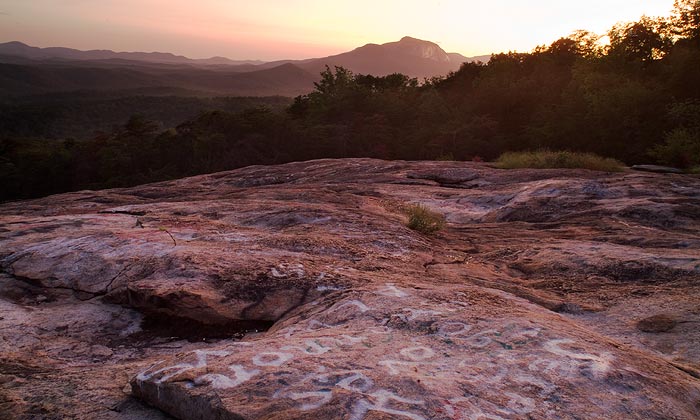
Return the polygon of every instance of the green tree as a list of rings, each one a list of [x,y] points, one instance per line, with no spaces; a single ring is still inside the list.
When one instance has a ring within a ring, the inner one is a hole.
[[[674,128],[664,134],[664,142],[653,147],[648,153],[662,163],[671,165],[683,168],[687,168],[700,165],[700,101],[691,101],[676,103],[672,104],[669,108],[668,113],[669,120],[673,123]]]
[[[608,33],[610,40],[609,55],[621,58],[629,62],[639,62],[647,64],[653,61],[663,58],[672,45],[672,41],[668,23],[666,19],[658,18],[655,19],[643,16],[639,21],[615,25]]]

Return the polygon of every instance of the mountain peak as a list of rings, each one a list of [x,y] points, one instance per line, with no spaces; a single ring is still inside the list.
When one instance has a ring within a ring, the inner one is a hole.
[[[0,43],[0,46],[15,46],[28,47],[30,46],[26,44],[19,41],[11,41],[4,43]]]
[[[409,36],[405,36],[400,39],[399,43],[408,44],[425,44],[438,45],[433,42],[425,40],[423,40]]]
[[[441,48],[437,44],[433,42],[422,40],[408,36],[404,36],[400,41],[384,44],[382,46],[398,50],[402,53],[422,58],[440,62],[450,62],[451,60],[449,55]]]

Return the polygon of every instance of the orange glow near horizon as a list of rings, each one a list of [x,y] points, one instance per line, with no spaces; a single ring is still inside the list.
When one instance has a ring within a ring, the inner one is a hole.
[[[39,47],[62,46],[80,49],[110,49],[118,51],[162,51],[198,58],[224,56],[234,59],[296,59],[326,56],[343,52],[365,44],[395,41],[406,35],[436,42],[447,51],[472,56],[512,50],[529,51],[538,45],[547,44],[580,28],[603,34],[616,22],[634,20],[645,14],[649,16],[670,15],[674,0],[594,0],[576,3],[557,0],[505,1],[438,0],[430,1],[403,0],[337,2],[314,0],[272,0],[255,2],[231,0],[200,0],[195,2],[180,0],[4,0],[0,4],[0,43],[15,40]]]

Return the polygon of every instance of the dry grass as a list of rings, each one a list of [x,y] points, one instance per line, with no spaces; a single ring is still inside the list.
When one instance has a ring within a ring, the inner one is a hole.
[[[417,204],[419,205],[412,205],[405,208],[409,219],[407,225],[411,229],[426,234],[432,234],[444,228],[445,224],[445,217],[441,214],[431,210],[423,205]]]
[[[544,169],[547,168],[577,168],[601,171],[614,172],[622,171],[625,167],[622,163],[614,159],[601,157],[594,154],[564,151],[555,151],[541,150],[539,151],[515,152],[507,152],[500,156],[496,161],[496,167],[503,169],[528,168]]]

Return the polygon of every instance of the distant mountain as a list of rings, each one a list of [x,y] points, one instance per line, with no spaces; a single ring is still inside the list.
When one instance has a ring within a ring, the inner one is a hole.
[[[477,62],[488,63],[491,58],[491,54],[469,57],[464,57],[463,55],[456,53],[448,53],[449,56],[454,60],[462,60],[462,62]]]
[[[435,43],[404,36],[400,41],[381,44],[368,44],[348,52],[328,57],[302,60],[286,60],[264,63],[260,61],[236,61],[221,57],[198,60],[166,53],[118,52],[106,50],[81,51],[63,47],[39,48],[16,42],[0,43],[0,96],[11,97],[74,91],[127,91],[156,88],[160,91],[188,91],[203,95],[266,96],[273,95],[294,96],[307,93],[313,89],[313,82],[318,80],[325,66],[342,66],[357,74],[370,74],[381,76],[393,73],[401,73],[418,78],[438,76],[457,70],[464,61],[488,61],[489,56],[466,57],[456,53],[447,53]]]
[[[223,57],[214,57],[206,59],[193,59],[169,53],[151,52],[116,52],[109,50],[96,50],[84,51],[68,48],[59,47],[37,48],[15,41],[0,44],[0,62],[9,63],[24,63],[28,60],[41,61],[81,61],[96,65],[106,64],[141,65],[145,63],[175,65],[192,65],[218,67],[229,71],[248,72],[271,68],[290,63],[317,74],[323,70],[325,65],[346,67],[356,73],[382,75],[399,72],[415,77],[427,77],[445,74],[458,69],[461,63],[476,61],[488,62],[490,55],[467,57],[457,53],[447,53],[435,43],[406,36],[399,41],[382,44],[368,44],[351,51],[327,57],[298,60],[280,60],[269,62],[258,60],[233,60]]]
[[[47,64],[41,61],[40,64],[14,64],[0,63],[0,97],[14,97],[52,93],[78,91],[125,91],[148,88],[168,88],[174,92],[184,89],[202,95],[215,96],[219,95],[240,96],[294,96],[307,93],[313,89],[313,83],[318,77],[292,64],[287,64],[268,69],[262,69],[250,72],[240,72],[194,67],[151,68],[145,67],[136,68],[120,66],[110,67],[102,67],[60,64]]]
[[[109,50],[95,50],[83,51],[75,49],[59,47],[38,48],[30,46],[20,42],[14,41],[0,44],[0,55],[15,56],[38,60],[54,59],[63,60],[73,60],[80,61],[120,59],[125,60],[156,63],[202,65],[244,65],[248,64],[257,65],[265,63],[259,60],[232,60],[222,57],[214,57],[206,59],[193,59],[169,53],[153,52],[149,53],[141,52],[116,52]]]
[[[267,63],[257,67],[266,67],[278,65],[282,63],[292,63],[314,74],[320,73],[327,66],[342,66],[356,73],[381,76],[393,73],[402,73],[414,77],[429,77],[442,75],[458,70],[462,63],[466,62],[477,61],[487,62],[491,56],[466,57],[457,53],[447,53],[435,43],[406,36],[399,41],[382,44],[368,44],[349,52],[322,58],[295,61],[287,60]]]

